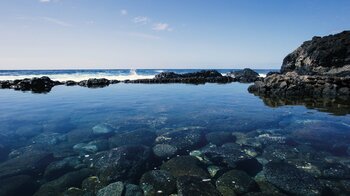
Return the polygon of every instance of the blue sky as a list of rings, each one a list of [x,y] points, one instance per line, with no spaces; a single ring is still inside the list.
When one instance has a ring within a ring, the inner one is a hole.
[[[64,69],[87,68],[239,68],[247,67],[258,68],[279,68],[284,57],[296,48],[304,41],[311,39],[314,35],[327,35],[350,29],[350,0],[331,1],[327,0],[243,0],[239,1],[231,0],[0,0],[0,69]]]

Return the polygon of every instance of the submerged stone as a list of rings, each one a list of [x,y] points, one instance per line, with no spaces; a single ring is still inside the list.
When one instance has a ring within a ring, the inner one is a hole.
[[[153,147],[153,152],[157,157],[164,158],[172,157],[176,154],[177,150],[177,148],[173,146],[166,144],[158,144]]]
[[[104,187],[103,185],[97,176],[91,176],[83,180],[82,184],[82,188],[84,192],[88,195],[93,195],[97,194],[97,191]]]
[[[36,175],[44,171],[47,165],[53,161],[53,157],[51,153],[44,152],[40,151],[28,151],[23,154],[21,154],[18,156],[8,160],[0,164],[0,179],[5,177],[23,174],[31,174]]]
[[[216,145],[220,145],[231,142],[235,142],[236,138],[237,137],[233,136],[231,132],[213,132],[206,134],[206,140],[211,143]]]
[[[69,187],[80,187],[83,180],[90,175],[91,175],[92,171],[89,169],[80,169],[82,170],[67,173],[59,178],[49,182],[41,186],[39,190],[33,195],[36,196],[54,196],[59,195],[66,191]]]
[[[110,125],[106,123],[101,123],[103,124],[94,125],[96,126],[92,127],[92,130],[94,134],[99,135],[104,134],[108,134],[114,132],[114,128]]]
[[[223,196],[228,196],[238,194],[242,194],[258,190],[258,186],[257,184],[246,172],[238,170],[232,170],[228,172],[227,172],[217,179],[216,184],[217,187]]]
[[[102,182],[111,182],[121,180],[134,181],[140,177],[145,169],[147,169],[148,165],[148,161],[151,155],[151,150],[145,146],[138,145],[136,146],[124,146],[112,149],[113,150],[98,153],[92,156],[87,158],[87,162],[90,163],[93,168],[95,168],[98,174],[99,178]]]
[[[291,194],[302,195],[321,195],[323,187],[321,185],[318,180],[308,173],[293,166],[289,164],[281,162],[270,162],[264,166],[264,173],[267,181],[286,192]]]
[[[119,182],[112,183],[105,187],[101,189],[97,192],[97,196],[122,196],[123,190],[124,190],[124,186],[123,182],[117,181]]]
[[[169,171],[172,175],[176,177],[185,176],[196,176],[200,178],[207,178],[209,177],[208,173],[204,170],[201,162],[196,158],[192,156],[178,156],[180,157],[175,157],[166,162],[161,165],[161,169],[164,170]]]
[[[155,137],[156,139],[156,134],[153,132],[149,131],[145,129],[139,129],[141,130],[137,130],[123,133],[117,134],[112,137],[109,138],[109,143],[111,147],[117,147],[125,145],[144,145],[149,146],[154,143]]]
[[[30,196],[34,193],[38,186],[38,185],[33,178],[27,175],[17,175],[19,176],[15,176],[7,178],[2,178],[0,181],[0,196],[9,196],[13,195],[14,196],[18,195],[19,196]]]
[[[210,180],[208,180],[193,176],[182,176],[177,179],[177,182],[178,196],[192,196],[196,195],[207,196],[221,196],[220,192],[217,190]]]
[[[175,192],[176,186],[176,179],[172,176],[170,172],[162,170],[152,170],[154,171],[145,172],[147,173],[143,174],[140,180],[140,185],[142,188],[146,196],[159,195],[169,195]]]
[[[78,157],[67,157],[62,160],[50,163],[46,168],[45,170],[44,177],[49,180],[55,179],[56,178],[64,174],[75,170],[80,169],[84,166]]]
[[[126,184],[124,188],[125,190],[124,196],[143,196],[144,194],[143,195],[143,191],[138,185],[132,184]]]
[[[197,129],[194,129],[190,130],[184,130],[169,132],[161,135],[156,138],[156,143],[159,144],[167,144],[177,148],[180,151],[190,150],[201,145],[202,142],[204,137],[202,131]]]

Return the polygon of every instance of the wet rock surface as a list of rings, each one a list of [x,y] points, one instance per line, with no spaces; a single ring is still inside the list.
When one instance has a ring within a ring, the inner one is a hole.
[[[196,158],[192,156],[178,156],[180,157],[175,157],[166,162],[162,164],[160,168],[163,170],[168,171],[174,176],[176,177],[185,176],[196,176],[200,178],[207,178],[209,175],[203,167],[202,163]]]
[[[277,187],[288,193],[292,194],[301,195],[321,195],[323,190],[322,186],[316,178],[305,172],[289,164],[281,162],[270,162],[264,166],[264,173],[267,181],[273,184]]]
[[[140,184],[146,196],[155,195],[169,195],[175,192],[176,188],[176,179],[172,176],[170,172],[162,170],[155,170],[147,172],[141,177],[140,182]]]
[[[207,181],[195,176],[182,176],[177,179],[177,183],[178,195],[181,196],[190,196],[194,195],[211,196],[220,196],[220,193],[210,181]]]
[[[245,193],[257,191],[258,190],[258,186],[257,184],[246,172],[238,170],[231,170],[224,174],[220,177],[218,179],[216,182],[216,186],[223,196],[226,196],[238,194],[240,195]]]
[[[137,180],[141,176],[143,171],[148,167],[147,163],[151,156],[151,150],[147,147],[138,145],[140,146],[124,146],[112,149],[113,150],[98,153],[91,157],[87,157],[86,162],[92,166],[97,172],[100,180],[104,182],[110,182],[120,180],[124,180],[133,182]]]

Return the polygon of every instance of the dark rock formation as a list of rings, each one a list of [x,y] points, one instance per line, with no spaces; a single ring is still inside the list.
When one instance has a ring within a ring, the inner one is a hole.
[[[233,82],[233,78],[228,76],[222,76],[218,71],[214,70],[202,70],[202,71],[191,73],[179,74],[172,72],[163,72],[157,75],[152,79],[144,79],[125,81],[127,83],[188,83],[195,84],[214,83],[226,83]]]
[[[90,78],[92,79],[84,80],[79,82],[78,85],[87,87],[92,88],[99,88],[108,86],[110,83],[111,82],[107,79],[103,78],[99,79],[95,78]]]
[[[305,97],[311,97],[318,98],[316,97],[331,98],[343,98],[347,99],[350,95],[350,76],[346,77],[339,77],[319,76],[299,75],[294,72],[289,72],[285,74],[275,74],[268,76],[262,81],[258,81],[253,85],[248,88],[248,92],[255,93],[258,95],[265,95],[281,97],[296,97],[300,98]]]
[[[301,75],[323,75],[342,76],[346,76],[350,75],[350,31],[345,31],[338,34],[321,37],[314,37],[312,40],[304,42],[302,45],[293,52],[284,58],[281,73],[285,73],[293,71]]]
[[[7,81],[0,81],[0,88],[5,88],[17,90],[27,91],[31,91],[35,93],[41,93],[50,92],[53,86],[62,84],[62,83],[57,81],[53,81],[48,77],[44,76],[40,78],[36,78],[28,79],[29,78],[19,80]]]
[[[315,37],[310,41],[306,42],[296,50],[285,58],[281,69],[281,73],[270,73],[261,81],[256,81],[254,85],[250,86],[248,90],[252,93],[261,96],[288,97],[305,98],[339,98],[349,100],[350,94],[350,31],[345,31],[336,35],[332,35],[323,37]]]
[[[245,69],[237,71],[234,71],[227,74],[227,75],[232,77],[237,81],[244,83],[249,83],[257,81],[259,78],[259,74],[251,69],[247,68],[245,68]]]
[[[161,169],[164,170],[168,171],[174,176],[177,178],[181,176],[195,176],[201,178],[205,178],[209,177],[209,175],[200,161],[196,158],[192,156],[178,156],[180,157],[175,157],[171,159],[163,164],[162,163]]]

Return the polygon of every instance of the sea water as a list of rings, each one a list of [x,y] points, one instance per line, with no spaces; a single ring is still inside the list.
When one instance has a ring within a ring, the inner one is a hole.
[[[297,105],[266,104],[260,98],[248,93],[247,89],[249,85],[240,83],[195,85],[187,84],[129,84],[121,83],[102,88],[91,89],[78,86],[55,86],[50,93],[40,94],[4,89],[0,89],[0,186],[4,194],[24,190],[20,195],[42,194],[53,189],[55,194],[67,191],[71,186],[83,191],[82,182],[92,176],[97,176],[104,186],[120,180],[125,184],[132,183],[142,188],[141,177],[148,171],[168,168],[170,172],[183,173],[182,163],[189,155],[201,162],[200,167],[204,172],[195,175],[203,175],[204,183],[210,183],[214,186],[223,174],[233,169],[244,171],[257,182],[265,180],[263,172],[266,164],[271,161],[286,163],[310,175],[330,191],[334,189],[346,194],[350,170],[350,120],[349,109],[337,114],[337,110],[328,110],[320,106],[316,108],[306,107],[301,103]],[[78,80],[88,77],[120,77],[124,75],[130,77],[130,70],[95,71],[2,71],[1,77],[23,77],[47,75],[55,79],[74,79],[75,74],[79,75]],[[249,161],[255,160],[254,165],[232,165],[229,158],[224,154],[215,155],[220,159],[214,159],[205,153],[217,146],[216,153],[225,145],[234,152],[239,149],[243,157],[250,156]],[[144,159],[138,155],[138,151],[133,150],[127,161],[121,158],[113,159],[111,152],[123,152],[122,156],[127,156],[130,151],[122,151],[127,145],[142,146],[152,154]],[[137,76],[151,76],[164,70],[136,70]],[[114,168],[113,172],[123,171],[123,174],[107,173],[103,168],[113,167],[123,160],[119,170]],[[160,152],[154,146],[173,147],[174,151]],[[271,175],[281,176],[281,183],[286,178],[293,184],[293,173],[290,181],[287,174],[276,173]],[[94,162],[100,159],[102,155],[110,155],[110,161]],[[172,168],[163,165],[172,160],[178,163]],[[261,188],[250,190],[255,192],[268,190]],[[282,184],[277,190],[286,193]],[[64,180],[73,178],[77,178],[74,183]],[[80,172],[81,179],[73,172]],[[182,188],[177,186],[173,193]],[[165,157],[159,153],[168,153]],[[85,169],[92,169],[88,174]],[[106,182],[106,175],[111,178]]]

